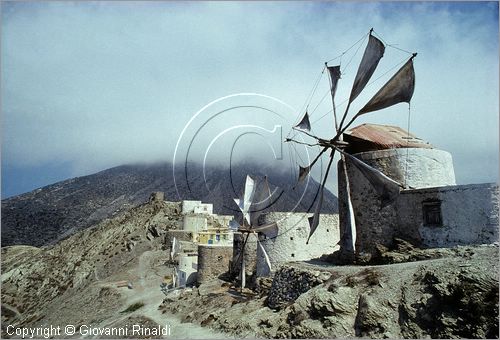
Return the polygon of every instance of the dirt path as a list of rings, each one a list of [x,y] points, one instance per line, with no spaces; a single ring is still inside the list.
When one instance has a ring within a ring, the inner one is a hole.
[[[189,323],[181,323],[179,319],[174,315],[162,313],[158,308],[164,299],[166,297],[160,288],[164,275],[170,274],[170,269],[161,262],[165,257],[165,251],[147,251],[140,255],[138,266],[128,272],[129,278],[136,278],[135,282],[132,281],[133,289],[121,288],[120,292],[124,298],[123,310],[136,303],[142,302],[144,306],[133,312],[125,314],[117,314],[116,318],[106,320],[105,324],[100,325],[100,327],[109,327],[113,324],[118,324],[130,317],[145,317],[150,319],[161,326],[168,325],[172,334],[166,338],[215,339],[226,339],[230,338],[227,334],[219,333],[204,327]]]

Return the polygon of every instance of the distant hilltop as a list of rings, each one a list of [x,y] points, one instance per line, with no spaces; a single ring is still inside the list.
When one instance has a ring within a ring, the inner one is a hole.
[[[112,168],[88,176],[78,177],[60,182],[17,196],[2,200],[2,246],[21,244],[35,246],[42,246],[52,244],[102,220],[146,201],[153,191],[164,191],[166,200],[173,201],[179,200],[174,183],[171,164],[166,162],[157,164],[125,165]],[[247,173],[248,165],[241,164],[232,166],[231,174],[234,181],[232,185],[227,174],[229,170],[219,167],[207,168],[207,183],[204,181],[200,166],[193,165],[194,173],[189,182],[189,189],[183,182],[178,188],[182,199],[194,199],[212,203],[216,214],[233,215],[237,212],[233,200],[233,191],[241,192],[244,179]],[[292,189],[297,180],[282,170],[268,169],[261,169],[256,175],[267,175],[271,185],[280,187],[284,192],[273,207],[274,211],[291,211],[299,200],[295,211],[307,211],[317,192],[318,183],[312,179],[301,201],[303,188]],[[337,197],[326,190],[322,213],[338,213]]]

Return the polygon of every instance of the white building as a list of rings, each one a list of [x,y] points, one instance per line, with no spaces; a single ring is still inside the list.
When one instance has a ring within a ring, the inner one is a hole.
[[[193,232],[197,233],[204,230],[207,230],[208,226],[207,220],[207,216],[204,214],[186,214],[188,215],[184,215],[183,222],[183,230],[186,231]]]
[[[200,201],[189,200],[185,200],[183,201],[182,202],[182,214],[205,214],[212,215],[213,213],[213,204],[203,203]]]
[[[197,279],[198,261],[198,257],[197,253],[190,253],[186,254],[179,254],[178,259],[178,265],[176,269],[177,287],[185,287],[186,285],[190,285],[195,283]]]
[[[498,184],[456,185],[452,157],[448,152],[437,149],[401,128],[381,125],[364,124],[344,133],[344,140],[349,143],[346,151],[406,187],[388,204],[384,204],[372,185],[355,165],[351,161],[345,162],[349,180],[351,199],[354,212],[356,228],[356,254],[374,254],[377,244],[390,247],[395,237],[404,239],[418,246],[429,247],[442,247],[460,245],[490,243],[497,241],[499,220],[498,215]],[[346,186],[343,163],[338,161],[340,232],[344,231],[347,212]]]
[[[308,244],[306,244],[310,229],[308,219],[311,214],[303,213],[272,212],[262,216],[262,224],[276,223],[278,227],[277,237],[267,238],[260,232],[259,238],[263,247],[269,258],[271,265],[271,272],[269,269],[265,256],[260,247],[257,247],[257,251],[256,270],[257,276],[270,276],[282,263],[293,261],[304,261],[314,259],[326,254],[330,254],[339,248],[336,243],[340,240],[338,214],[320,214],[320,224],[311,238]],[[254,249],[256,244],[249,244],[248,246]]]

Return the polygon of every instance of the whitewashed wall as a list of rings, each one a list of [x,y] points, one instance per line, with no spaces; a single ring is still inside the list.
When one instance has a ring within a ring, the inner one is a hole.
[[[194,213],[194,207],[195,207],[201,204],[201,201],[185,200],[183,200],[182,203],[182,212],[183,214]]]
[[[207,217],[201,214],[197,214],[195,215],[185,215],[183,221],[183,230],[188,231],[196,232],[204,230],[208,229],[207,228]]]
[[[451,156],[448,152],[435,149],[411,148],[407,149],[392,149],[359,153],[355,156],[400,183],[416,188],[423,188],[455,185],[455,175]],[[348,162],[347,170],[351,191],[351,198],[354,211],[356,227],[356,251],[358,255],[364,253],[369,254],[374,253],[376,244],[391,246],[394,237],[410,235],[410,231],[398,230],[398,222],[399,208],[395,202],[382,208],[380,199],[370,183],[356,167]],[[344,222],[347,211],[346,196],[345,192],[346,188],[344,172],[341,160],[338,165],[339,201],[340,229],[341,233],[345,228]],[[410,205],[409,209],[416,209],[421,212],[421,206]]]
[[[304,261],[319,257],[324,254],[330,254],[339,248],[337,244],[340,238],[338,216],[337,214],[321,214],[319,226],[308,244],[306,244],[307,238],[309,234],[309,225],[307,217],[313,215],[304,213],[293,213],[276,212],[266,214],[263,218],[263,223],[268,223],[277,222],[279,234],[276,238],[270,239],[264,239],[260,236],[262,245],[270,259],[272,272],[283,263],[291,261]],[[270,276],[270,272],[263,253],[259,247],[257,247],[257,276]]]
[[[193,212],[196,214],[213,214],[213,205],[211,204],[202,203],[197,206],[195,206]]]
[[[190,214],[194,213],[199,214],[213,214],[213,205],[208,203],[203,203],[200,201],[189,200],[185,200],[183,201],[182,202],[182,213],[185,214]]]
[[[407,234],[421,243],[424,247],[448,247],[458,245],[481,244],[488,244],[498,241],[499,217],[499,189],[497,184],[486,184],[463,185],[403,191],[397,203],[398,215],[398,225],[401,233]],[[442,226],[428,226],[424,225],[422,202],[430,200],[441,202]]]
[[[195,283],[197,279],[198,257],[196,256],[189,256],[186,254],[182,254],[179,256],[178,273],[178,286],[181,287]]]
[[[452,185],[456,185],[453,163],[451,154],[445,151],[436,149],[414,148],[400,148],[366,152],[355,154],[356,157],[362,160],[366,163],[379,170],[391,178],[401,183],[414,188],[421,188]]]

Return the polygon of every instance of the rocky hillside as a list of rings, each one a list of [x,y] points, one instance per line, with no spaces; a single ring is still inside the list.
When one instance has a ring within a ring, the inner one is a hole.
[[[6,326],[27,327],[77,325],[91,325],[96,328],[127,327],[134,324],[149,325],[172,325],[172,338],[216,337],[303,338],[498,338],[498,245],[457,247],[452,249],[417,249],[407,244],[395,249],[380,249],[377,265],[335,265],[329,262],[314,261],[287,263],[280,267],[273,278],[259,278],[253,290],[245,289],[242,293],[236,284],[216,279],[192,289],[178,290],[165,297],[159,286],[172,269],[167,265],[168,251],[163,243],[165,231],[177,227],[180,222],[180,204],[175,202],[151,201],[118,214],[52,245],[39,248],[28,246],[2,247],[2,338],[8,337]],[[336,260],[333,255],[322,260]]]
[[[196,165],[190,166],[188,181],[178,181],[178,194],[174,185],[172,165],[167,163],[144,165],[126,165],[113,168],[91,175],[71,179],[47,186],[22,195],[2,200],[2,246],[20,244],[35,246],[41,246],[53,243],[87,227],[147,200],[150,193],[154,191],[164,191],[167,199],[173,201],[181,199],[195,199],[213,203],[215,213],[234,214],[237,208],[232,199],[240,195],[247,172],[259,176],[267,175],[271,186],[279,187],[283,192],[272,208],[275,211],[308,211],[317,193],[318,184],[313,180],[304,192],[303,187],[294,188],[296,178],[279,169],[266,169],[259,166],[237,165],[232,167],[231,172],[221,167],[205,168],[206,183],[204,178],[203,169]],[[324,213],[338,212],[336,196],[327,191],[323,208]]]
[[[150,294],[157,306],[162,295],[159,285],[168,268],[164,264],[168,254],[163,248],[163,233],[167,230],[178,227],[180,203],[150,202],[122,213],[112,219],[108,219],[95,226],[86,229],[50,247],[12,246],[2,248],[2,327],[9,325],[28,327],[37,325],[94,324],[113,322],[128,305],[127,294],[145,304]],[[118,282],[125,281],[125,287],[119,288]],[[133,289],[127,289],[127,282],[131,283]]]
[[[223,282],[207,283],[177,296],[172,294],[166,298],[161,308],[187,322],[192,322],[240,337],[253,336],[260,338],[493,338],[499,338],[498,246],[457,247],[453,249],[413,250],[413,254],[425,260],[384,265],[352,266],[337,266],[322,262],[307,263],[303,262],[289,263],[282,266],[275,275],[272,284],[261,285],[260,294],[247,290],[240,297],[235,292],[240,291]],[[391,258],[410,259],[404,254],[396,255],[392,253]]]

